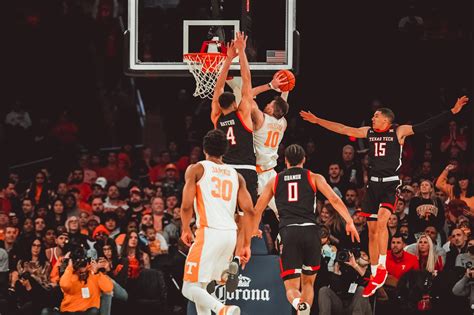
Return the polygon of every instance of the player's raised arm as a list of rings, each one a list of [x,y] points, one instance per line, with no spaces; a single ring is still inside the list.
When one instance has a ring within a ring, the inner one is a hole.
[[[201,177],[204,170],[201,164],[193,164],[188,167],[185,174],[185,184],[183,190],[181,209],[182,230],[181,239],[185,245],[190,246],[193,240],[193,236],[190,225],[192,219],[193,213],[193,208],[194,198],[196,194],[196,183],[200,175]]]
[[[370,127],[364,127],[356,128],[347,126],[340,123],[329,121],[318,117],[309,111],[300,111],[300,116],[305,120],[311,123],[319,125],[331,131],[341,134],[358,138],[365,138]]]
[[[253,100],[251,82],[251,76],[250,69],[247,57],[245,51],[247,38],[248,37],[241,32],[237,32],[235,42],[235,47],[238,52],[240,65],[240,69],[242,81],[242,99],[239,105],[238,110],[242,115],[246,123],[247,122],[251,122],[251,108]]]
[[[402,140],[405,137],[410,136],[416,133],[423,133],[431,130],[439,125],[448,121],[453,118],[453,116],[460,112],[470,99],[466,96],[461,96],[463,97],[458,98],[454,106],[449,110],[443,112],[435,116],[431,117],[423,122],[413,125],[401,125],[397,130],[397,134],[398,138]]]
[[[311,173],[311,177],[315,184],[318,190],[324,195],[339,214],[345,220],[346,224],[346,231],[347,235],[350,235],[353,243],[355,238],[360,243],[360,238],[358,233],[356,229],[351,216],[347,208],[340,198],[336,194],[326,181],[324,177],[318,174]]]
[[[287,84],[286,76],[284,73],[280,73],[280,74],[272,78],[271,82],[270,82],[266,84],[262,85],[252,88],[252,96],[255,97],[260,94],[267,91],[271,90],[280,91],[279,86]]]
[[[211,120],[215,126],[218,118],[221,114],[221,111],[219,103],[219,99],[220,95],[224,92],[224,89],[229,70],[233,59],[238,55],[234,46],[234,41],[233,41],[227,45],[227,56],[225,61],[222,67],[222,70],[216,82],[216,86],[215,87],[212,101],[211,116]]]

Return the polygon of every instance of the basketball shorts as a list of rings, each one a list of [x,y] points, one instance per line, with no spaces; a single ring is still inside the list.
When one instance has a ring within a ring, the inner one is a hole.
[[[312,275],[316,274],[320,267],[321,251],[320,233],[318,226],[314,225],[304,226],[296,226],[286,226],[280,229],[277,239],[280,253],[280,275],[283,280],[286,280],[300,277],[301,273],[305,275]]]
[[[205,227],[201,227],[196,232],[195,240],[190,249],[185,263],[184,272],[184,281],[192,282],[207,283],[213,280],[221,281],[223,272],[228,269],[230,263],[233,257],[237,238],[237,230],[219,230]]]
[[[362,203],[362,215],[366,217],[368,221],[373,221],[377,220],[377,215],[380,208],[385,208],[393,212],[394,212],[399,193],[399,188],[401,185],[401,181],[397,181],[385,182],[377,182],[369,181],[366,194]]]
[[[235,168],[238,173],[242,175],[246,182],[246,187],[250,194],[252,199],[253,205],[255,205],[257,201],[257,189],[258,184],[257,173],[255,170],[240,168]]]
[[[258,195],[261,195],[265,187],[271,180],[277,176],[277,172],[273,169],[272,169],[259,173],[258,174]],[[278,214],[274,197],[272,197],[272,198],[268,205],[275,213],[278,219]]]

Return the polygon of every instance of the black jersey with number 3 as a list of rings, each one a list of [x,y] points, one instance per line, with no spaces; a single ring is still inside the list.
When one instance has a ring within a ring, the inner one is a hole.
[[[225,164],[246,165],[256,165],[256,158],[253,143],[253,131],[244,125],[240,112],[234,111],[226,115],[221,114],[217,121],[216,128],[221,130],[224,132],[229,143],[229,147],[228,152],[224,155],[223,160]]]
[[[310,171],[306,169],[297,167],[293,167],[279,173],[275,178],[274,191],[276,206],[277,207],[280,221],[279,226],[281,228],[293,224],[316,223],[315,204],[315,200],[316,188],[314,183],[311,179]]]
[[[402,164],[401,160],[402,148],[398,140],[396,132],[398,126],[393,125],[384,131],[377,131],[372,128],[369,129],[367,133],[367,139],[369,143],[369,172],[370,176],[381,177],[387,177],[399,175],[399,170]]]

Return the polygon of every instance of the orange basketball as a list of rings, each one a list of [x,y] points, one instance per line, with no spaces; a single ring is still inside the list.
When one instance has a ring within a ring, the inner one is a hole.
[[[291,71],[287,70],[278,70],[274,75],[274,77],[277,77],[282,74],[286,77],[287,84],[280,86],[280,90],[284,92],[291,91],[295,86],[295,77],[293,73]]]

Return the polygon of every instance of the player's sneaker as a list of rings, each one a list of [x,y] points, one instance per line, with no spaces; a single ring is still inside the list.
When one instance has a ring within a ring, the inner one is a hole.
[[[298,304],[298,306],[297,315],[309,315],[311,310],[309,304],[305,302],[302,302]]]
[[[378,289],[383,286],[387,278],[388,274],[387,270],[382,266],[378,266],[376,274],[375,276],[371,276],[369,281],[362,294],[363,297],[369,297],[373,295],[377,290]]]
[[[227,280],[225,285],[226,287],[226,291],[231,293],[236,291],[235,290],[237,289],[239,280],[238,278],[239,272],[239,265],[237,261],[233,260],[229,265],[229,267],[225,273],[227,274]]]
[[[240,315],[241,313],[240,308],[237,306],[231,305],[227,305],[222,309],[221,309],[218,315]]]

